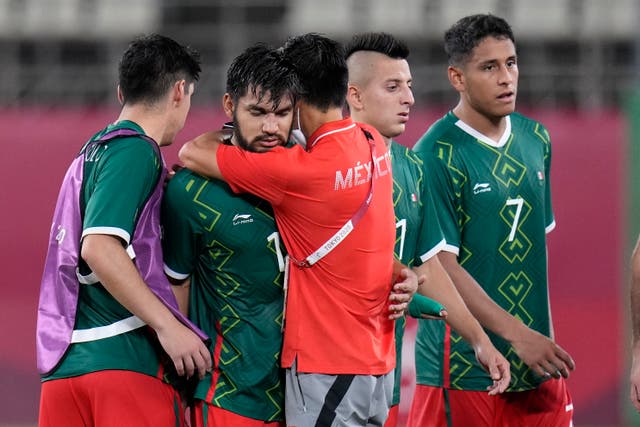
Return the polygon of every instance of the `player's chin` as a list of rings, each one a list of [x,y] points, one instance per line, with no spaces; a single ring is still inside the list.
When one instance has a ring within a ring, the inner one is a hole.
[[[498,99],[497,105],[495,107],[495,116],[505,116],[510,114],[514,112],[516,108],[516,99],[515,95],[509,97]]]
[[[515,111],[515,103],[507,103],[509,104],[504,104],[500,105],[494,109],[493,110],[491,115],[495,117],[503,117],[507,116],[511,114]]]
[[[395,138],[399,136],[403,133],[404,133],[406,127],[405,123],[398,123],[394,125],[389,127],[383,135],[387,136],[389,138]]]

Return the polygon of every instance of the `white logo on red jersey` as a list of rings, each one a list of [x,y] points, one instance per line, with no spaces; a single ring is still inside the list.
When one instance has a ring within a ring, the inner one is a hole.
[[[340,170],[336,170],[334,190],[336,191],[354,187],[360,185],[365,184],[371,181],[372,173],[372,162],[370,161],[364,164],[357,162],[355,166],[349,168],[345,171]],[[391,170],[391,161],[389,152],[387,152],[383,155],[375,158],[375,177],[377,178],[387,175]]]

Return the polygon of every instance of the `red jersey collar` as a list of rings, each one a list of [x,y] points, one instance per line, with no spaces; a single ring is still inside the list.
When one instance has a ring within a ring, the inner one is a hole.
[[[337,133],[349,130],[356,126],[355,123],[351,117],[347,117],[343,119],[335,121],[328,122],[322,125],[317,129],[312,134],[309,139],[308,149],[312,149],[318,142],[319,140],[328,135]]]

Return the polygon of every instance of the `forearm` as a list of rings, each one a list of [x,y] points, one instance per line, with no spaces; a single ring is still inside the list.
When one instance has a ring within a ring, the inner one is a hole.
[[[418,293],[440,302],[446,309],[448,314],[446,321],[459,335],[475,348],[486,343],[490,340],[479,323],[469,310],[447,273],[436,256],[415,268],[417,275],[425,275],[425,281],[419,286]]]
[[[217,149],[221,142],[222,133],[218,131],[213,131],[201,135],[185,143],[179,151],[179,160],[184,163],[185,167],[201,175],[213,178],[223,179],[222,175],[218,166],[217,157]]]
[[[132,261],[129,257],[118,238],[108,235],[90,235],[83,238],[82,257],[97,276],[104,287],[118,302],[156,331],[166,329],[178,321],[164,305],[146,285]]]
[[[440,252],[438,257],[454,284],[460,295],[467,305],[468,309],[479,322],[486,328],[510,342],[516,339],[523,331],[527,327],[521,321],[510,314],[489,297],[487,294],[477,282],[458,262],[455,254],[448,252]]]

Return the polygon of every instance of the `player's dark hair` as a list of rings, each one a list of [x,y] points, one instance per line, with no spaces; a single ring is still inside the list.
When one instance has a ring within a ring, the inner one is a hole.
[[[241,97],[246,95],[249,91],[260,100],[267,94],[276,109],[283,97],[289,97],[294,103],[298,88],[298,82],[294,67],[286,58],[282,50],[278,50],[261,43],[258,43],[248,48],[233,60],[227,72],[226,91],[235,102]]]
[[[283,47],[285,55],[295,68],[300,84],[300,98],[307,103],[324,111],[331,107],[343,107],[348,81],[348,71],[344,54],[344,48],[340,43],[317,33],[308,33],[303,35],[289,38]]]
[[[408,46],[402,41],[397,39],[390,34],[383,32],[369,32],[355,35],[345,47],[346,55],[344,56],[348,59],[353,54],[360,51],[370,51],[380,53],[394,59],[407,59],[410,52]]]
[[[463,18],[459,20],[445,32],[444,39],[444,47],[450,65],[458,66],[462,66],[469,58],[473,49],[479,45],[479,43],[487,37],[493,37],[499,39],[510,39],[515,44],[515,39],[510,25],[502,18],[489,14],[475,14]]]
[[[119,85],[125,104],[132,104],[143,102],[151,104],[162,98],[176,82],[184,79],[188,85],[198,80],[201,69],[199,55],[195,50],[181,45],[171,38],[156,34],[138,37],[130,43],[119,64]]]

